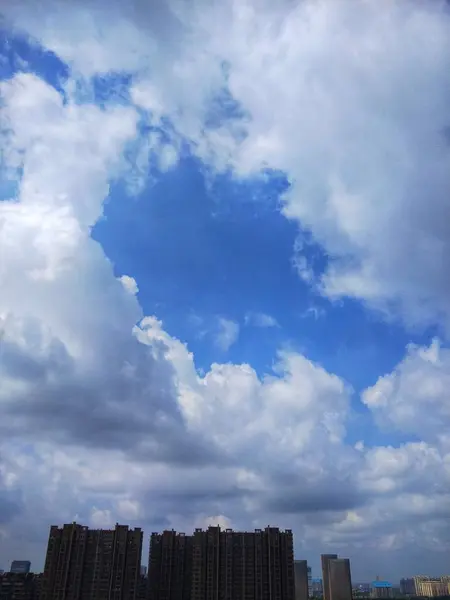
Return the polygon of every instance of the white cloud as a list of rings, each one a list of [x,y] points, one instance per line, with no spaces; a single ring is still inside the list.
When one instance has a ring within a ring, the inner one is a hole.
[[[139,289],[136,282],[134,278],[127,275],[124,275],[119,278],[124,287],[130,294],[135,295],[138,293]]]
[[[92,527],[104,529],[108,529],[114,526],[114,521],[111,514],[111,510],[104,509],[104,510],[93,507],[90,518],[90,520]]]
[[[373,412],[382,424],[406,433],[417,435],[420,439],[435,442],[438,437],[450,430],[450,406],[448,400],[448,391],[450,384],[450,349],[440,347],[438,340],[434,340],[428,348],[411,346],[406,356],[397,366],[393,372],[379,378],[375,385],[365,391],[362,397],[363,401]]]
[[[218,330],[215,336],[215,343],[218,348],[224,352],[227,352],[230,348],[237,340],[239,336],[240,327],[238,323],[232,320],[221,317],[218,320]]]
[[[251,326],[264,328],[279,327],[278,321],[272,316],[264,313],[256,312],[248,312],[245,317],[245,324]]]
[[[237,174],[246,175],[267,166],[285,171],[293,185],[285,200],[283,212],[309,230],[331,259],[320,285],[329,297],[347,295],[359,298],[378,308],[398,312],[408,323],[448,321],[449,290],[446,279],[449,232],[446,223],[450,152],[445,138],[450,122],[450,75],[447,67],[450,55],[450,20],[447,4],[402,1],[391,2],[381,12],[377,0],[314,1],[270,3],[240,2],[198,2],[187,10],[178,2],[156,3],[152,19],[142,2],[124,4],[87,0],[65,8],[64,12],[48,9],[49,18],[44,23],[36,17],[36,5],[24,0],[4,12],[85,75],[112,69],[138,71],[140,76],[132,92],[133,99],[159,119],[164,112],[202,158],[220,168],[231,165]],[[212,101],[226,87],[243,110],[246,118],[222,120],[215,128],[206,128]],[[310,267],[302,262],[302,272],[311,275]],[[115,43],[119,36],[122,41],[120,51]]]
[[[3,169],[21,183],[18,198],[1,203],[0,313],[3,326],[1,353],[0,531],[7,539],[8,554],[24,552],[39,563],[50,522],[67,522],[75,516],[92,526],[112,522],[119,516],[155,529],[175,526],[185,529],[217,519],[244,528],[274,523],[295,528],[299,548],[310,552],[343,547],[358,565],[372,548],[379,553],[369,564],[390,567],[408,554],[410,570],[445,565],[448,541],[449,451],[447,402],[448,350],[435,344],[429,349],[410,348],[400,365],[363,394],[363,400],[381,424],[420,438],[392,448],[347,444],[351,389],[342,380],[296,352],[279,353],[273,372],[259,376],[251,365],[215,364],[202,376],[196,371],[194,358],[183,344],[168,335],[154,317],[142,318],[131,276],[117,279],[100,246],[89,235],[101,215],[111,179],[131,177],[123,151],[136,142],[139,114],[133,107],[78,105],[69,93],[68,102],[35,75],[19,75],[1,84]],[[328,295],[351,294],[377,305],[398,302],[405,318],[426,321],[448,312],[446,203],[448,152],[441,133],[449,118],[447,20],[433,4],[395,2],[380,11],[377,2],[304,2],[292,6],[287,19],[286,3],[200,3],[187,15],[182,5],[156,2],[151,16],[140,1],[125,3],[88,0],[68,4],[24,1],[2,5],[5,15],[71,64],[77,77],[116,70],[137,72],[132,98],[156,125],[168,114],[176,130],[173,138],[149,137],[139,148],[133,183],[140,190],[152,156],[166,169],[175,165],[183,136],[200,157],[219,168],[231,164],[239,176],[255,172],[264,164],[284,170],[294,184],[283,205],[286,216],[299,220],[334,259],[323,281]],[[210,131],[204,124],[213,99],[226,85],[247,113],[244,122],[226,121]],[[239,324],[221,318],[218,344],[226,351],[239,336]],[[414,558],[414,548],[425,548],[428,552]]]

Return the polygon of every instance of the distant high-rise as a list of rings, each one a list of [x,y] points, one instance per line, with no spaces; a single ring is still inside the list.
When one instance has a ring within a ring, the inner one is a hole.
[[[402,578],[400,582],[400,593],[403,595],[415,595],[416,593],[414,578]]]
[[[308,572],[307,560],[294,560],[295,589],[295,600],[308,600],[309,597]]]
[[[328,564],[329,566],[329,578],[330,600],[352,600],[352,587],[351,580],[350,563],[349,559],[341,558],[331,559]]]
[[[41,600],[136,600],[139,583],[142,548],[142,531],[138,528],[129,531],[128,526],[116,525],[115,530],[92,530],[87,527],[74,523],[65,525],[61,528],[55,526],[51,526],[42,583]]]
[[[192,536],[185,536],[172,531],[167,531],[160,534],[152,534],[150,544],[149,572],[149,597],[153,600],[295,600],[292,532],[270,527],[252,532],[236,532],[231,529],[223,530],[217,526],[206,530],[196,529]]]
[[[323,600],[330,600],[330,595],[329,574],[329,564],[330,560],[337,559],[337,554],[322,554],[321,557],[322,574],[323,596]]]
[[[13,573],[19,573],[26,574],[30,572],[31,562],[26,560],[13,560],[11,564],[10,572]]]

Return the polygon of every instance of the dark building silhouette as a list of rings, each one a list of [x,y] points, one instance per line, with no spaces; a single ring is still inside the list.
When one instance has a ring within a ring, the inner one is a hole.
[[[150,540],[148,575],[148,587],[150,600],[189,600],[191,588],[192,542],[192,537],[173,531],[165,531],[161,534],[157,533],[152,533]]]
[[[400,581],[400,591],[401,595],[416,595],[416,591],[414,578],[402,578]]]
[[[258,529],[253,532],[236,532],[230,529],[222,530],[218,527],[209,527],[207,531],[196,530],[193,537],[192,600],[294,600],[295,593],[293,549],[293,536],[290,530],[282,531],[271,526],[263,530]]]
[[[295,600],[308,600],[309,595],[308,576],[308,566],[306,560],[294,560],[295,591]]]
[[[343,558],[338,558],[329,560],[329,576],[330,596],[330,600],[352,600],[352,587],[351,580],[350,563],[349,559]]]
[[[293,549],[293,539],[292,532],[288,530],[283,532],[276,528],[268,528],[250,533],[246,532],[236,532],[230,529],[223,530],[219,527],[210,527],[205,531],[197,528],[192,536],[185,536],[172,531],[167,531],[160,534],[152,534],[150,544],[150,552],[148,576],[150,600],[294,600],[295,595]]]
[[[65,525],[61,528],[55,526],[51,526],[45,565],[42,580],[41,600],[136,600],[139,586],[141,556],[142,552],[142,531],[138,528],[129,531],[128,526],[116,525],[115,530],[92,530],[87,527],[74,523]]]
[[[149,593],[147,576],[143,574],[141,574],[139,578],[138,584],[138,588],[136,598],[138,600],[148,600]]]
[[[329,571],[329,562],[334,559],[337,559],[337,554],[322,554],[321,557],[322,574],[323,596],[323,600],[330,600],[330,592]]]
[[[0,575],[0,600],[39,600],[39,575],[35,575],[32,573],[20,573],[8,572]]]

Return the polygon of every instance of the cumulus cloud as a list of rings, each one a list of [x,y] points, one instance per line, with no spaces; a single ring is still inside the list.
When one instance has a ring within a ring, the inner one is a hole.
[[[139,80],[131,91],[134,102],[152,112],[156,120],[165,114],[203,160],[220,169],[230,167],[241,176],[256,172],[267,166],[285,171],[292,184],[284,202],[284,214],[310,232],[329,257],[328,266],[317,282],[320,289],[329,296],[353,296],[379,308],[400,314],[409,324],[448,319],[447,259],[449,234],[446,224],[450,156],[447,133],[450,122],[450,34],[450,14],[446,2],[390,2],[381,12],[375,0],[332,3],[323,0],[279,3],[229,2],[220,4],[199,1],[187,10],[179,2],[153,3],[150,11],[139,0],[129,4],[108,3],[107,12],[101,0],[85,0],[64,9],[64,16],[47,0],[49,19],[43,23],[36,16],[36,4],[24,1],[5,10],[10,17],[85,75],[122,69],[139,72]],[[241,109],[225,119],[217,111],[211,120],[211,105],[225,89]],[[120,51],[115,44],[118,34],[123,41]],[[83,23],[83,27],[67,24]]]
[[[375,385],[365,391],[362,397],[363,401],[373,412],[380,422],[395,429],[409,434],[413,434],[426,441],[435,442],[450,430],[450,406],[448,400],[448,390],[450,386],[450,349],[440,347],[440,341],[435,339],[429,347],[421,347],[411,346],[402,362],[397,365],[393,372],[380,377]]]
[[[441,3],[391,2],[381,12],[375,0],[331,2],[197,2],[187,10],[181,2],[110,2],[84,0],[74,3],[21,1],[0,6],[11,29],[26,33],[69,64],[73,82],[112,71],[134,74],[129,103],[98,105],[77,101],[68,85],[64,96],[35,75],[21,73],[2,83],[1,173],[18,183],[18,194],[0,204],[0,294],[1,341],[0,504],[3,508],[0,534],[8,538],[8,552],[26,553],[40,565],[48,524],[76,519],[95,525],[108,524],[117,517],[156,529],[174,527],[185,530],[215,521],[244,528],[263,526],[269,521],[295,529],[299,551],[343,548],[358,561],[362,548],[389,551],[389,557],[408,546],[427,548],[427,557],[411,555],[411,570],[444,565],[449,536],[446,512],[450,491],[446,392],[449,367],[446,347],[410,348],[397,368],[363,393],[362,400],[380,423],[418,439],[386,447],[353,446],[347,439],[352,391],[349,385],[300,353],[279,352],[273,370],[259,375],[251,365],[215,364],[201,376],[186,345],[165,333],[162,323],[141,313],[132,276],[117,278],[101,247],[89,235],[101,215],[110,182],[121,178],[141,190],[151,155],[163,170],[175,166],[183,142],[212,169],[230,168],[241,178],[267,166],[285,171],[292,184],[283,204],[284,214],[308,229],[330,258],[319,284],[325,294],[356,296],[378,307],[394,309],[408,321],[448,320],[448,237],[446,213],[450,156],[444,134],[450,118],[449,19]],[[218,344],[226,351],[239,337],[239,324],[221,317]],[[140,139],[131,178],[128,158],[143,118],[151,130],[148,139]],[[234,102],[233,115],[220,113],[218,99],[226,91]],[[165,136],[154,132],[168,123]]]
[[[124,287],[130,294],[135,295],[138,293],[139,289],[137,285],[136,281],[134,278],[127,275],[124,275],[119,278]]]

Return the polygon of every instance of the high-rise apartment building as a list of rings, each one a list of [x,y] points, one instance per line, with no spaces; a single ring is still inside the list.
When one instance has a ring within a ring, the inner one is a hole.
[[[189,600],[191,588],[192,539],[192,537],[173,531],[165,531],[161,534],[157,533],[152,533],[150,541],[148,576],[149,599],[154,600]]]
[[[127,526],[117,525],[114,530],[92,530],[87,527],[74,523],[65,525],[61,528],[55,526],[51,526],[42,583],[41,600],[136,600],[139,583],[142,548],[142,531],[138,528],[131,530]]]
[[[292,532],[270,527],[252,532],[236,532],[231,529],[223,530],[219,527],[210,527],[205,531],[197,528],[192,536],[186,536],[169,531],[151,535],[148,578],[150,600],[295,600]]]
[[[334,559],[338,559],[337,554],[322,554],[321,557],[322,574],[323,596],[323,600],[330,600],[330,594],[329,573],[329,562]]]
[[[268,527],[263,530],[258,529],[253,532],[236,532],[230,529],[222,530],[218,527],[209,527],[207,531],[197,529],[193,536],[193,556],[191,600],[294,600],[295,596],[294,564],[293,557],[293,536],[290,530],[282,531],[273,527]]]
[[[331,559],[328,564],[329,568],[329,582],[330,600],[352,600],[352,587],[351,580],[350,563],[349,559],[343,558],[338,558],[334,559]]]
[[[309,596],[308,568],[306,560],[294,560],[295,591],[295,600],[308,600]]]

